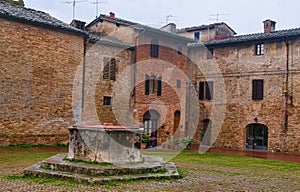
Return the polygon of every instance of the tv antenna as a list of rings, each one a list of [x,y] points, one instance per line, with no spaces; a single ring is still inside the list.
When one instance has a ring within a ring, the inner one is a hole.
[[[177,18],[175,16],[171,15],[167,15],[166,18],[166,24],[170,24],[169,23],[172,17],[173,18]]]
[[[71,1],[65,1],[64,3],[68,4],[72,4],[73,6],[73,19],[75,19],[75,8],[77,3],[86,2],[88,1],[86,0],[73,0]]]
[[[99,12],[98,14],[99,9],[97,8],[99,8],[99,4],[105,4],[108,2],[106,1],[102,1],[96,0],[93,2],[91,3],[96,5],[96,18],[98,18]]]
[[[218,14],[209,14],[209,21],[213,21],[218,22],[221,20],[229,20],[227,19],[221,19],[222,16],[229,16],[229,14],[222,14],[216,13]]]

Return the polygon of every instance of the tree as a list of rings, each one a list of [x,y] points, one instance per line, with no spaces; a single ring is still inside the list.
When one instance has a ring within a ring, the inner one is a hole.
[[[0,0],[1,1],[7,2],[13,4],[20,5],[21,6],[25,6],[24,1],[22,0]]]

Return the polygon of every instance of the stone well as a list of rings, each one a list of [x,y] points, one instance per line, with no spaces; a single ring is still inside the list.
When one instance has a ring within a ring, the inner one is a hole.
[[[130,163],[135,163],[143,161],[140,151],[141,136],[143,132],[143,128],[131,128],[120,126],[105,125],[96,126],[72,127],[69,128],[70,134],[69,150],[67,158],[81,160],[86,161],[107,162],[115,164]]]

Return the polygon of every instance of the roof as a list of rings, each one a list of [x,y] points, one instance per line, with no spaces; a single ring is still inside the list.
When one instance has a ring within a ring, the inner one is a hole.
[[[102,44],[114,46],[122,48],[134,48],[134,45],[126,43],[117,39],[113,37],[107,36],[100,36],[93,34],[89,34],[89,40],[96,43],[100,43]]]
[[[204,43],[205,46],[222,46],[238,44],[254,42],[260,42],[274,40],[280,40],[278,39],[285,40],[290,38],[294,38],[299,37],[300,39],[300,28],[296,28],[294,29],[282,30],[273,32],[268,34],[260,33],[251,34],[245,35],[236,36],[227,38],[227,39],[218,40],[214,40],[209,42]],[[204,45],[202,44],[195,43],[190,45],[190,47],[200,47]]]
[[[81,30],[75,28],[53,17],[47,13],[40,11],[23,7],[21,6],[8,3],[1,1],[0,2],[0,18],[3,18],[17,21],[19,22],[31,24],[54,29],[79,35],[84,35],[85,33]]]
[[[86,29],[88,29],[93,25],[94,25],[99,22],[106,21],[118,24],[119,25],[127,26],[135,29],[139,31],[143,31],[144,30],[148,32],[156,33],[160,35],[163,35],[180,40],[190,42],[195,42],[195,40],[190,38],[184,37],[183,36],[172,33],[155,28],[144,25],[137,23],[133,22],[118,18],[113,18],[109,16],[101,14],[101,15],[86,26]]]
[[[207,25],[196,26],[190,27],[179,29],[178,28],[177,33],[179,33],[190,32],[203,30],[217,28],[219,26],[224,25],[229,29],[235,34],[237,34],[232,28],[225,23],[223,22],[219,23],[215,23]]]

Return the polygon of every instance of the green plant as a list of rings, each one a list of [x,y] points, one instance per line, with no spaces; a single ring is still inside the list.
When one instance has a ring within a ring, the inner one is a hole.
[[[181,143],[180,139],[174,139],[173,138],[172,143],[173,146],[177,146]]]
[[[190,146],[193,142],[193,138],[189,136],[187,136],[182,139],[182,143],[183,143],[188,146],[189,144]]]
[[[150,136],[147,134],[143,134],[142,137],[142,143],[146,143],[150,142]]]

